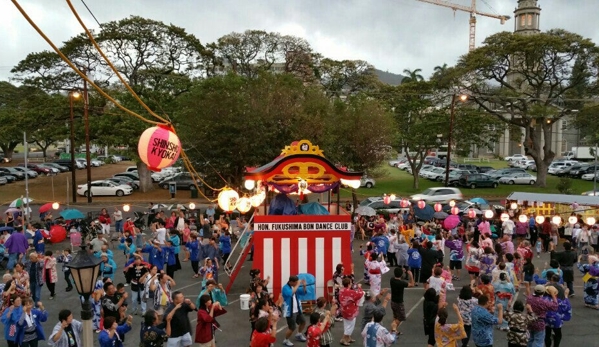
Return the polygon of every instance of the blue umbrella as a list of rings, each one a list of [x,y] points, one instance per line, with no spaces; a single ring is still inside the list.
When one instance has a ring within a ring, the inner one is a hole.
[[[431,221],[435,212],[432,206],[428,205],[427,205],[422,209],[418,208],[417,204],[416,203],[413,207],[414,213],[417,218],[424,221]]]
[[[67,209],[60,212],[60,216],[62,216],[65,220],[69,220],[82,219],[86,217],[83,213],[76,209]]]
[[[484,199],[479,197],[475,197],[477,198],[470,199],[470,201],[479,205],[488,205],[488,202]]]
[[[0,233],[1,233],[5,231],[7,231],[12,234],[12,231],[13,233],[15,229],[12,227],[6,226],[4,227],[0,227]]]

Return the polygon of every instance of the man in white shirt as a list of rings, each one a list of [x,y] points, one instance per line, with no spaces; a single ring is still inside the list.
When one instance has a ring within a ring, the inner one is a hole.
[[[165,244],[166,234],[167,231],[163,224],[162,220],[158,220],[158,221],[152,224],[151,229],[153,233],[154,238],[161,244],[159,245],[163,245]]]
[[[104,238],[104,234],[100,233],[98,233],[96,238],[90,241],[90,246],[91,246],[94,253],[99,252],[102,250],[102,246],[107,245],[108,245],[108,241]]]
[[[515,222],[510,219],[509,219],[502,223],[503,236],[504,235],[509,235],[510,239],[511,239],[514,232],[515,226]]]
[[[115,221],[115,231],[121,234],[123,233],[123,216],[122,211],[119,210],[118,207],[116,207],[114,208],[113,217]]]

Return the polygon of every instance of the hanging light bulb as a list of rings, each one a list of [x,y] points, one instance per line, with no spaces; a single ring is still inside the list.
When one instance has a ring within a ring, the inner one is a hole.
[[[189,202],[189,208],[190,210],[194,210],[196,207],[195,203],[191,202],[190,204]]]
[[[573,225],[577,223],[578,222],[578,218],[575,216],[570,216],[568,219],[569,224],[572,224]]]
[[[442,210],[442,205],[440,203],[436,203],[434,206],[434,210],[437,212],[441,212]]]
[[[245,180],[244,185],[247,190],[251,190],[254,189],[255,185],[255,181],[253,180]]]
[[[537,215],[539,216],[536,216],[535,221],[537,224],[541,224],[545,221],[545,217],[541,215]],[[557,224],[559,224],[558,222]]]
[[[528,217],[524,214],[520,214],[518,218],[519,222],[524,223],[526,223],[528,219]]]
[[[509,214],[504,212],[504,213],[501,214],[500,218],[502,222],[508,221],[510,218]]]
[[[55,203],[52,203],[52,207],[54,210],[58,210],[60,206],[61,205],[57,202],[53,202]]]
[[[390,194],[390,200],[392,201],[396,200],[396,195],[394,194]]]
[[[512,202],[510,205],[510,209],[513,210],[517,210],[518,208],[518,204],[516,202]]]
[[[125,212],[129,212],[130,210],[130,205],[128,204],[124,204],[123,207],[123,211]]]
[[[586,220],[586,224],[591,226],[595,224],[596,223],[596,219],[593,217],[587,217]]]
[[[492,219],[494,215],[494,212],[493,211],[489,209],[490,210],[485,210],[484,215],[485,218],[488,219]]]
[[[553,215],[552,220],[553,224],[560,225],[562,221],[562,218],[558,215],[554,216]]]
[[[452,199],[449,203],[450,208],[451,207],[454,207],[456,204],[457,203],[453,200]]]

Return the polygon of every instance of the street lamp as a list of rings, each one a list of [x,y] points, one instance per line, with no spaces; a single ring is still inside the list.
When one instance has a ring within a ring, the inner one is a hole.
[[[79,99],[81,95],[79,92],[74,90],[69,92],[70,110],[70,148],[71,170],[71,180],[72,200],[73,204],[77,202],[77,188],[76,177],[75,154],[75,144],[74,140],[75,136],[74,129],[74,118],[73,99]]]
[[[69,267],[78,293],[84,300],[82,304],[81,319],[83,323],[83,346],[93,346],[94,342],[93,334],[92,321],[93,313],[91,304],[88,297],[94,292],[95,283],[99,276],[101,259],[91,255],[86,249],[86,246],[82,246],[80,250],[75,257],[69,264]]]
[[[452,96],[450,114],[450,121],[448,139],[448,144],[446,160],[445,184],[445,186],[449,186],[449,173],[452,142],[452,136],[455,117],[455,106],[457,99],[463,102],[468,101],[468,96],[463,94],[458,96],[455,92]]]
[[[91,175],[91,162],[90,143],[90,139],[88,107],[89,102],[88,97],[87,81],[85,78],[83,81],[83,94],[84,108],[85,130],[85,138],[86,154],[87,188],[87,202],[92,204]]]

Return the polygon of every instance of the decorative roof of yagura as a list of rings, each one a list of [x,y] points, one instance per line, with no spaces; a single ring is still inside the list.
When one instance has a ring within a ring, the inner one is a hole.
[[[349,172],[336,166],[325,157],[321,149],[307,140],[296,141],[283,149],[281,155],[269,163],[257,168],[247,168],[248,172],[245,174],[244,179],[249,180],[262,181],[268,183],[273,183],[282,185],[289,184],[295,184],[299,180],[303,180],[311,185],[336,183],[342,179],[347,180],[359,180],[363,174],[362,172]]]

